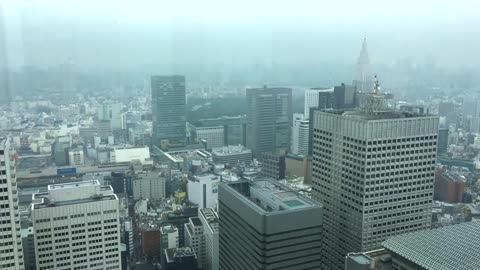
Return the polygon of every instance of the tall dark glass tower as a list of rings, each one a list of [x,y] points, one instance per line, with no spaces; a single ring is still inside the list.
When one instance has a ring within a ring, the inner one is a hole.
[[[152,105],[153,131],[153,144],[159,146],[164,149],[173,146],[182,146],[185,144],[186,132],[186,101],[185,76],[151,76]]]

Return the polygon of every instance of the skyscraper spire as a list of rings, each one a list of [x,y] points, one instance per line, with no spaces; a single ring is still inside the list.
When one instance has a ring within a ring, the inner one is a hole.
[[[368,86],[370,79],[369,73],[370,71],[370,63],[368,54],[367,49],[366,35],[365,34],[363,41],[361,50],[357,61],[355,78],[353,83],[357,88],[358,91],[365,91],[369,88]]]

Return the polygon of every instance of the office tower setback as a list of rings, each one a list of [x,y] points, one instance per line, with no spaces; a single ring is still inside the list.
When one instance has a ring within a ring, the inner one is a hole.
[[[204,142],[206,145],[206,149],[210,150],[213,148],[224,146],[224,136],[225,138],[224,130],[224,126],[213,126],[209,127],[195,127],[194,130],[195,136],[197,141],[200,142]]]
[[[221,184],[219,192],[219,239],[220,269],[318,269],[320,265],[322,214],[322,207],[317,203],[301,195],[272,179],[264,179],[251,182],[245,181],[239,181]]]
[[[393,235],[430,228],[431,224],[431,213],[438,127],[438,117],[386,110],[381,107],[382,101],[380,96],[370,95],[370,106],[358,111],[343,111],[315,112],[313,122],[313,173],[312,196],[325,206],[324,217],[322,259],[322,269],[343,269],[345,256],[349,252],[357,252],[379,248],[382,242]]]
[[[185,78],[184,76],[152,76],[151,79],[152,103],[153,137],[153,144],[165,149],[171,146],[182,146],[185,144],[186,134],[186,101]]]
[[[9,138],[0,137],[0,269],[25,269],[23,256],[22,243],[20,228],[20,219],[18,209],[18,202],[16,174],[16,154]]]
[[[288,88],[266,88],[246,89],[247,105],[247,148],[251,149],[255,157],[259,157],[261,153],[267,152],[288,151],[290,143],[292,120],[292,89]]]
[[[34,231],[36,260],[38,269],[61,269],[66,268],[71,269],[75,268],[82,269],[122,269],[121,262],[119,216],[119,202],[111,186],[101,186],[98,180],[49,185],[47,192],[34,194],[31,209]]]

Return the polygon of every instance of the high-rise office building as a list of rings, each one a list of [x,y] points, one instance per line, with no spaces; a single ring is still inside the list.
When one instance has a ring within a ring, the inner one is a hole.
[[[291,153],[296,155],[305,156],[308,154],[309,136],[309,120],[305,119],[304,115],[300,114],[294,114],[293,119],[292,136],[291,149]]]
[[[101,186],[98,180],[49,185],[47,192],[34,194],[31,209],[34,231],[36,260],[38,269],[122,269],[121,262],[119,212],[119,202],[111,186]]]
[[[251,182],[247,181],[239,181],[221,184],[219,192],[219,265],[221,269],[318,269],[320,265],[322,214],[322,208],[318,203],[303,196],[274,180],[270,179],[264,179]]]
[[[24,263],[22,245],[22,241],[20,229],[20,219],[18,211],[18,199],[17,190],[15,157],[16,155],[9,139],[0,137],[0,269],[11,269],[13,270],[25,268]]]
[[[124,121],[124,118],[122,112],[122,104],[120,103],[112,103],[104,102],[100,108],[98,113],[98,117],[100,121],[110,121],[110,124],[111,130],[115,130],[124,129],[126,128]]]
[[[289,150],[292,121],[292,88],[265,88],[246,89],[247,105],[247,148],[251,149],[255,157],[259,157],[260,154],[266,152],[272,152],[285,151]]]
[[[159,145],[164,149],[170,146],[181,146],[185,144],[186,134],[186,101],[185,76],[152,76],[151,79],[152,104],[153,136],[153,145]]]
[[[325,209],[323,216],[324,224],[323,230],[322,269],[343,269],[345,255],[349,252],[357,252],[379,248],[382,242],[393,235],[430,228],[431,224],[431,213],[439,117],[382,109],[383,100],[378,96],[371,95],[370,105],[358,111],[316,111],[313,120],[313,172],[312,197],[322,203]]]
[[[304,102],[304,114],[305,118],[308,118],[310,114],[310,109],[312,108],[325,107],[330,108],[327,104],[331,101],[330,97],[332,97],[333,96],[334,88],[330,87],[332,88],[315,88],[309,89],[305,91]],[[319,103],[322,102],[322,104]]]

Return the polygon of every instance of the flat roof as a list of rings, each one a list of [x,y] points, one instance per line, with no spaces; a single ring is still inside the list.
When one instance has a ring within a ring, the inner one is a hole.
[[[319,207],[320,205],[299,193],[275,180],[268,178],[263,178],[250,181],[239,181],[228,183],[227,185],[233,188],[240,195],[244,197],[261,209],[267,212],[280,212],[288,210],[295,211],[310,207]]]
[[[118,200],[118,198],[115,194],[103,195],[96,197],[75,200],[63,201],[53,201],[49,200],[48,193],[46,192],[44,193],[38,193],[33,195],[33,200],[40,200],[44,199],[42,203],[33,203],[32,205],[32,209],[37,209],[57,207],[71,205],[87,203],[110,200]]]
[[[383,245],[386,249],[426,269],[433,270],[465,270],[480,269],[480,261],[478,257],[480,249],[480,222],[469,222],[455,225],[454,225],[426,231],[420,231],[394,237],[385,241]]]
[[[219,225],[218,217],[214,210],[210,208],[203,208],[205,209],[200,209],[200,212],[203,216],[207,222],[209,227],[211,231],[216,232],[218,231]]]

